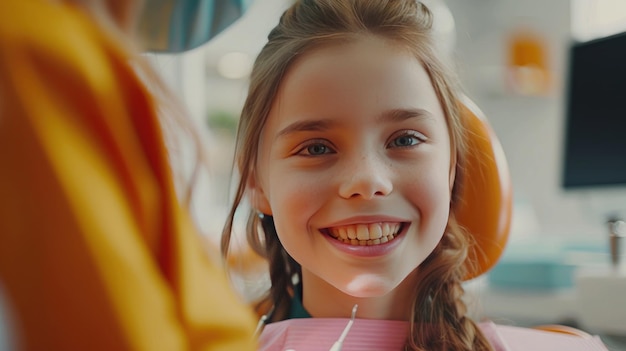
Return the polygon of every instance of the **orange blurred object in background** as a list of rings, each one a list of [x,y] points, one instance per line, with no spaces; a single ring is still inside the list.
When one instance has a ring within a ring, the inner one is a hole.
[[[551,73],[549,69],[547,47],[543,38],[538,34],[529,30],[518,30],[511,35],[507,46],[508,50],[508,59],[506,71],[507,83],[508,88],[512,90],[513,93],[521,95],[545,95],[549,93],[551,89],[552,80]]]

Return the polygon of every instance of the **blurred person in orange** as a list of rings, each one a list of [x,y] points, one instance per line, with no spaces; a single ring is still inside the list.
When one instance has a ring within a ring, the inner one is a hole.
[[[254,315],[232,291],[221,265],[205,250],[185,202],[179,194],[168,151],[169,135],[191,135],[201,155],[199,140],[181,105],[140,53],[144,48],[177,53],[201,45],[242,14],[244,7],[234,1],[102,0],[26,0],[0,2],[0,236],[0,282],[17,350],[253,350]]]

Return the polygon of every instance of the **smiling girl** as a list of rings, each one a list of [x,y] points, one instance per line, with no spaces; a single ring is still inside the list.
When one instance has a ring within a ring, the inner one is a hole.
[[[300,0],[285,12],[254,64],[248,96],[241,116],[235,157],[241,177],[228,222],[224,228],[223,251],[227,256],[234,215],[246,193],[254,207],[249,216],[247,237],[252,247],[268,259],[272,286],[264,303],[274,305],[271,322],[297,317],[347,317],[357,303],[359,318],[409,321],[411,325],[406,347],[413,350],[491,350],[490,344],[466,313],[461,283],[467,272],[464,264],[469,244],[468,234],[460,229],[451,210],[455,198],[457,170],[464,157],[464,136],[457,103],[457,88],[446,67],[441,63],[431,38],[431,14],[425,6],[413,0],[380,1],[350,0]]]

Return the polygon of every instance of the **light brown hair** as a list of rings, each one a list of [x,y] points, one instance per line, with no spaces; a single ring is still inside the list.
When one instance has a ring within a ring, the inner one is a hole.
[[[411,53],[421,62],[429,76],[444,112],[456,161],[457,173],[463,163],[465,150],[465,138],[458,105],[458,86],[450,71],[439,58],[432,40],[432,15],[424,5],[413,0],[303,0],[295,3],[283,14],[278,25],[269,33],[268,42],[256,59],[252,72],[248,96],[243,108],[238,131],[235,156],[240,179],[222,238],[222,253],[227,257],[235,214],[246,192],[247,181],[255,176],[259,139],[284,74],[298,58],[318,47],[353,40],[366,34],[382,38]],[[418,268],[420,286],[415,287],[410,333],[406,346],[412,350],[491,350],[489,343],[477,326],[466,314],[466,307],[461,298],[464,292],[461,284],[467,273],[465,263],[471,238],[457,224],[452,210],[443,238],[431,254]],[[284,319],[288,315],[293,287],[292,277],[301,273],[301,267],[289,256],[280,243],[271,216],[260,216],[252,208],[248,216],[247,239],[253,249],[268,260],[271,286],[268,296],[259,304],[274,306],[273,321]],[[453,191],[452,206],[460,177],[457,175]]]

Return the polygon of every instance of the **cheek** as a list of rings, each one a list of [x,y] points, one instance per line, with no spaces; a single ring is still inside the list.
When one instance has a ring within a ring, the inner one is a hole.
[[[427,172],[422,175],[418,175],[410,185],[408,191],[411,195],[411,202],[418,208],[420,215],[420,232],[425,233],[432,233],[432,235],[441,235],[447,226],[450,208],[449,173],[446,167],[445,171],[437,172]]]
[[[270,176],[268,199],[274,216],[275,223],[279,234],[290,232],[297,230],[301,233],[306,227],[310,218],[323,206],[328,189],[322,177],[316,177],[306,173],[290,171],[280,172],[282,171],[276,167]]]
[[[316,259],[312,249],[318,243],[315,239],[318,234],[311,231],[311,219],[326,203],[328,191],[328,186],[325,187],[320,178],[292,171],[288,173],[273,172],[274,179],[270,183],[270,192],[269,197],[278,238],[286,251],[299,263],[312,262]]]

